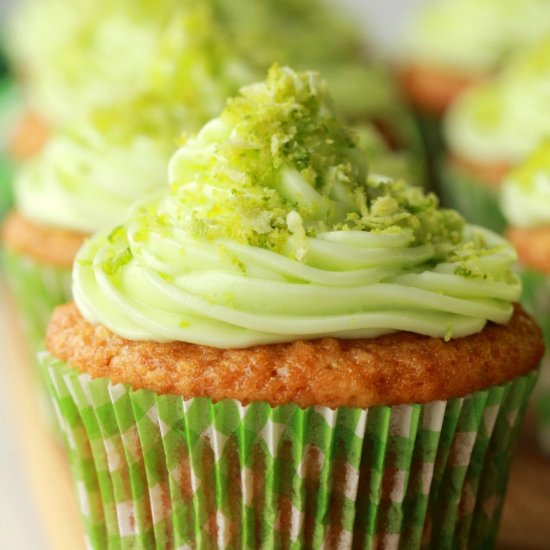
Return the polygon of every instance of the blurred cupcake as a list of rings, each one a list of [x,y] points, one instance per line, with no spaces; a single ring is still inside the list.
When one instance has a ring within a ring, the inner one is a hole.
[[[176,5],[178,0],[147,0],[110,2],[103,0],[22,0],[11,17],[7,44],[12,64],[23,83],[29,110],[46,122],[55,126],[65,123],[93,109],[138,97],[143,94],[147,86],[161,35]]]
[[[436,164],[444,145],[440,130],[440,120],[456,97],[467,88],[494,74],[513,53],[550,34],[550,3],[544,0],[447,0],[427,4],[413,19],[403,40],[400,74],[402,86],[405,95],[418,113],[432,167],[432,178],[440,185]]]
[[[135,200],[165,185],[166,164],[175,148],[180,122],[175,114],[143,99],[137,102],[114,106],[108,110],[99,111],[76,124],[54,134],[44,149],[20,168],[15,180],[16,208],[8,215],[2,230],[5,270],[33,350],[41,347],[47,321],[54,306],[70,299],[70,271],[76,253],[86,236],[123,218],[130,204]]]
[[[544,137],[550,134],[550,117],[547,111],[547,106],[550,99],[550,39],[547,39],[515,58],[497,78],[472,88],[459,98],[447,115],[445,132],[449,153],[444,169],[442,194],[447,203],[458,210],[470,221],[501,231],[506,225],[498,204],[498,188],[507,173],[533,151]]]
[[[546,344],[550,346],[550,141],[544,141],[537,150],[513,171],[504,181],[501,193],[501,201],[502,209],[509,223],[508,236],[518,251],[523,282],[523,303],[534,314],[542,328]],[[539,421],[539,438],[544,451],[550,456],[550,361],[547,355],[543,364],[540,382],[537,389],[537,409]]]
[[[325,84],[314,74],[273,67],[266,82],[249,86],[172,157],[169,169],[170,187],[138,205],[124,223],[87,241],[74,264],[73,281],[76,303],[58,308],[48,329],[48,353],[41,355],[66,439],[90,547],[112,545],[152,547],[420,547],[489,547],[494,542],[512,447],[542,352],[541,334],[532,320],[514,303],[520,292],[519,279],[509,270],[515,256],[511,247],[495,234],[466,225],[457,213],[439,209],[436,198],[398,180],[369,175],[364,152],[336,114]]]
[[[447,0],[427,5],[413,19],[405,36],[403,50],[403,84],[409,99],[423,113],[440,116],[445,112],[455,97],[468,86],[494,73],[512,53],[550,34],[550,6],[546,0]]]

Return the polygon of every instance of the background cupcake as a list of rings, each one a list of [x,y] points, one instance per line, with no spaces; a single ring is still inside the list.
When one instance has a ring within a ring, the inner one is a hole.
[[[401,81],[406,96],[418,112],[433,163],[435,163],[443,146],[439,130],[439,120],[447,111],[454,99],[468,87],[496,73],[514,53],[550,34],[550,4],[543,0],[448,0],[429,3],[414,16],[404,37],[401,55]]]
[[[546,105],[550,97],[547,83],[550,75],[550,40],[547,39],[520,55],[510,63],[497,78],[472,88],[459,98],[449,113],[446,122],[446,138],[449,152],[442,180],[442,192],[447,203],[461,211],[468,220],[501,231],[506,223],[498,205],[498,189],[503,179],[510,170],[525,158],[550,131],[550,119],[547,114]]]
[[[510,174],[504,182],[501,193],[501,201],[502,209],[509,223],[508,235],[518,252],[521,268],[521,273],[524,285],[523,302],[536,317],[542,327],[547,347],[550,342],[550,141],[545,141],[542,145]],[[537,410],[539,418],[539,438],[545,452],[550,454],[550,368],[546,357],[537,393]]]
[[[452,101],[464,88],[495,73],[513,53],[550,34],[550,6],[543,0],[513,0],[505,2],[498,0],[448,0],[429,4],[414,17],[404,39],[403,55],[404,59],[404,83],[410,99],[421,111],[430,114],[441,115],[446,111]]]
[[[537,327],[513,302],[520,294],[519,282],[509,269],[515,257],[512,248],[496,235],[466,225],[455,212],[438,209],[436,198],[398,180],[369,176],[366,156],[336,114],[325,85],[315,74],[272,68],[266,82],[247,87],[223,112],[180,148],[170,162],[170,188],[140,204],[124,223],[89,240],[79,253],[73,276],[76,304],[58,309],[48,332],[48,354],[43,355],[81,497],[90,546],[99,548],[107,544],[252,546],[265,544],[346,547],[445,545],[490,546],[494,540],[512,446],[543,347]]]

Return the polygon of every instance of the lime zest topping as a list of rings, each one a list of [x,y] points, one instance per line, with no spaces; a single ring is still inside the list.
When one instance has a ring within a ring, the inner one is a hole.
[[[228,102],[226,110],[174,154],[169,167],[170,187],[136,207],[126,224],[88,242],[78,257],[93,260],[92,264],[76,263],[74,282],[75,299],[87,319],[108,325],[124,337],[136,339],[177,340],[229,348],[328,336],[339,338],[368,338],[402,329],[448,340],[479,332],[487,322],[507,323],[514,310],[510,303],[520,295],[519,279],[510,272],[515,253],[501,238],[485,230],[468,226],[456,212],[439,208],[437,198],[399,180],[369,174],[365,151],[336,114],[325,83],[314,73],[295,73],[290,68],[273,66],[266,81],[243,89],[240,96]]]

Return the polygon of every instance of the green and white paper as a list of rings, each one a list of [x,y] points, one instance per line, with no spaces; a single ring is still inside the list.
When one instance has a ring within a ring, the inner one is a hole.
[[[2,267],[5,271],[10,291],[12,295],[16,314],[24,332],[24,342],[29,360],[29,368],[33,369],[37,386],[28,390],[35,390],[41,412],[45,422],[56,430],[57,426],[51,404],[51,400],[47,388],[48,382],[43,377],[43,370],[39,368],[36,359],[36,352],[44,347],[44,340],[48,323],[55,307],[70,300],[71,270],[43,265],[30,258],[9,250],[2,250]]]
[[[259,401],[244,405],[231,400],[214,403],[206,398],[185,399],[112,384],[108,379],[94,379],[43,353],[40,360],[50,379],[52,393],[67,448],[90,548],[108,548],[490,548],[495,541],[513,447],[528,397],[536,379],[536,372],[503,385],[448,401],[370,409],[284,406],[273,407]]]

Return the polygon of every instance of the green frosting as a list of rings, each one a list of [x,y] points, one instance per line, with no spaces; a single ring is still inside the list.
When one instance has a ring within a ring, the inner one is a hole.
[[[27,84],[25,88],[30,106],[52,123],[63,122],[92,108],[135,97],[148,88],[150,75],[155,62],[159,40],[174,8],[178,4],[177,0],[75,0],[23,0],[17,8],[9,27],[8,44],[13,64],[23,76]]]
[[[111,225],[123,218],[130,204],[150,192],[166,184],[166,165],[176,146],[176,139],[181,122],[174,112],[167,110],[156,101],[142,100],[113,106],[109,109],[101,110],[55,133],[50,139],[44,150],[22,166],[18,172],[15,184],[18,209],[29,219],[41,224],[90,233]]]
[[[475,74],[485,74],[495,69],[513,52],[547,35],[550,31],[550,3],[546,0],[448,0],[430,3],[413,19],[405,39],[403,56],[412,61],[438,66],[443,69]]]
[[[496,79],[473,87],[462,95],[453,106],[448,114],[445,124],[446,137],[452,151],[466,158],[483,163],[497,162],[516,164],[536,148],[542,139],[550,134],[550,115],[547,108],[550,101],[550,38],[545,40],[516,56]]]
[[[520,227],[536,227],[550,224],[550,140],[545,140],[534,152],[507,177],[503,184],[501,192],[501,207],[510,224]]]
[[[169,168],[170,188],[136,207],[125,223],[88,241],[78,256],[73,275],[75,300],[84,316],[127,338],[159,341],[178,340],[221,347],[237,347],[326,336],[349,338],[370,337],[398,330],[407,330],[438,337],[460,337],[481,330],[488,320],[506,324],[512,313],[511,302],[519,298],[520,284],[510,269],[515,257],[511,247],[491,232],[467,226],[456,212],[439,208],[436,197],[398,180],[371,175],[359,137],[347,130],[335,110],[325,83],[314,73],[295,73],[291,69],[273,67],[266,81],[242,89],[221,114],[181,147],[172,157]]]
[[[165,101],[176,101],[188,115],[188,123],[195,130],[222,110],[227,97],[235,94],[241,86],[261,78],[272,62],[322,70],[334,85],[344,110],[349,117],[389,117],[406,139],[411,133],[404,121],[396,90],[388,74],[380,68],[367,64],[362,54],[362,44],[357,31],[323,0],[162,0],[23,0],[12,21],[9,44],[13,63],[24,73],[28,83],[27,91],[30,105],[53,123],[64,122],[88,110],[151,92],[165,94]],[[339,38],[328,41],[327,36]]]

